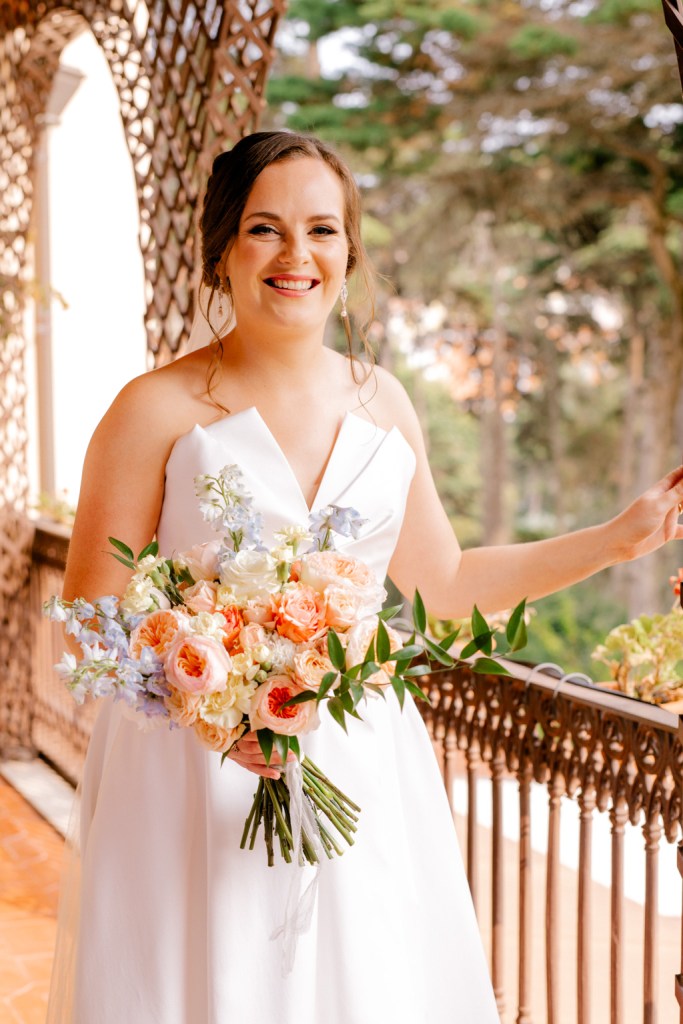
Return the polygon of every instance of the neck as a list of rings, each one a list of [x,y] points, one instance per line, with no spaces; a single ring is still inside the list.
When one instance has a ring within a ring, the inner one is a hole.
[[[275,379],[281,386],[289,380],[296,380],[300,386],[317,377],[325,356],[323,341],[324,324],[311,329],[263,329],[263,325],[250,325],[242,320],[226,338],[224,363],[228,364],[242,376],[259,380],[263,385]]]

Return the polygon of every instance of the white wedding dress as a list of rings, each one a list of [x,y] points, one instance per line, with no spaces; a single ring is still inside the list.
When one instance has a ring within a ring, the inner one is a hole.
[[[402,714],[392,693],[386,701],[371,699],[362,708],[363,722],[351,722],[348,735],[323,711],[319,729],[305,737],[305,752],[363,809],[355,845],[323,866],[310,930],[299,937],[293,971],[283,977],[281,940],[270,936],[283,921],[291,871],[313,872],[279,862],[269,869],[260,833],[254,851],[239,850],[241,834],[257,782],[256,776],[199,744],[192,730],[141,732],[117,703],[103,702],[89,747],[82,793],[81,907],[72,1010],[51,1006],[52,1018],[63,1024],[459,1024],[496,1024],[499,1020],[447,799],[428,735],[410,697]],[[167,465],[165,495],[158,533],[161,553],[170,554],[216,536],[199,514],[192,478],[198,473],[215,473],[228,463],[239,464],[264,520],[264,540],[285,523],[306,523],[309,510],[287,460],[256,409],[248,409],[187,433],[176,442]],[[359,538],[338,544],[371,565],[382,581],[398,536],[415,461],[412,450],[397,429],[386,432],[350,412],[344,418],[314,503],[315,510],[329,503],[354,506],[368,521]]]

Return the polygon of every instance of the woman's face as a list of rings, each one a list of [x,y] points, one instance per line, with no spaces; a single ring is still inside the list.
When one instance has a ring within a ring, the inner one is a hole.
[[[344,191],[340,179],[324,161],[309,157],[295,157],[271,164],[257,178],[244,208],[236,238],[226,260],[225,268],[230,284],[238,326],[256,320],[275,321],[278,325],[300,329],[322,327],[334,306],[345,278],[349,251],[345,227]]]

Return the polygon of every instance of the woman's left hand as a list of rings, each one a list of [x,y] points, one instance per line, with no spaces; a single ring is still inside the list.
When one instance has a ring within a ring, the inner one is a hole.
[[[679,466],[643,493],[624,510],[607,524],[610,538],[617,553],[616,561],[628,561],[653,552],[670,540],[683,539],[683,525],[677,521],[683,512],[683,466]]]

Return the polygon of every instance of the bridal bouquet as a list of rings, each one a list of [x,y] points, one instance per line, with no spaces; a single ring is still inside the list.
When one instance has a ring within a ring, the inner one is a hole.
[[[133,571],[122,599],[107,595],[93,602],[52,598],[45,606],[46,615],[63,624],[81,646],[82,658],[66,653],[56,667],[76,701],[106,696],[126,702],[143,729],[163,725],[193,729],[200,742],[225,756],[247,731],[254,730],[267,764],[276,749],[283,766],[294,761],[297,793],[292,792],[289,767],[279,779],[260,778],[240,846],[253,848],[262,823],[269,865],[274,864],[275,836],[283,859],[317,862],[322,851],[329,857],[343,852],[342,841],[352,845],[360,809],[302,753],[300,739],[319,725],[319,708],[324,701],[332,718],[346,730],[348,716],[361,719],[362,702],[368,695],[393,690],[402,708],[406,691],[419,699],[427,699],[413,680],[432,671],[428,659],[448,669],[457,661],[449,652],[458,633],[451,633],[438,643],[426,636],[427,620],[420,594],[414,594],[412,634],[405,640],[389,622],[399,608],[382,608],[387,593],[366,564],[335,549],[334,536],[357,537],[364,522],[354,509],[329,506],[310,516],[308,526],[282,526],[271,550],[262,544],[262,522],[237,466],[230,465],[215,476],[203,475],[194,478],[202,514],[221,536],[170,557],[160,556],[155,541],[136,556],[126,544],[111,537],[115,557]],[[460,659],[480,651],[474,669],[484,672],[506,672],[490,655],[496,637],[476,608],[472,618],[473,639],[460,653]],[[518,650],[526,643],[523,601],[511,615],[506,631],[509,650]]]

